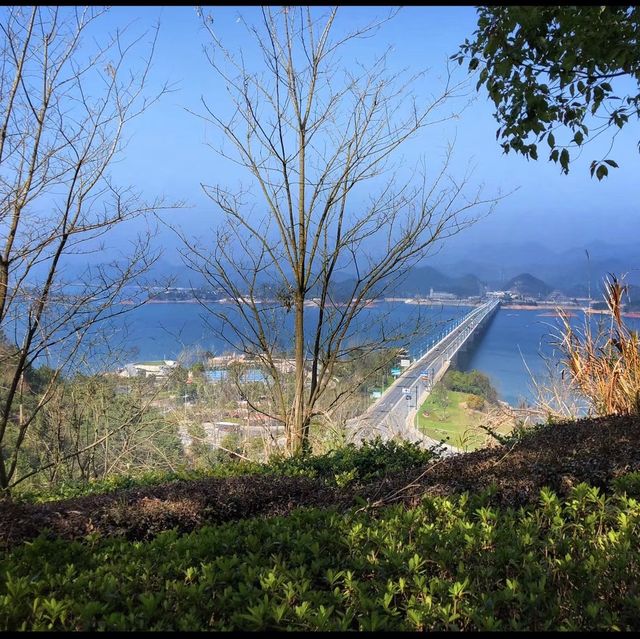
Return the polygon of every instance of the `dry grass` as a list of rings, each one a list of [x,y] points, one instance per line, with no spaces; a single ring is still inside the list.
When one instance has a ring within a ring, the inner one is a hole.
[[[562,353],[564,366],[569,375],[571,385],[590,401],[595,414],[640,415],[640,344],[638,333],[627,328],[622,317],[622,302],[628,288],[612,274],[605,282],[605,291],[604,296],[609,312],[609,321],[594,330],[587,315],[583,331],[577,331],[572,328],[567,315],[560,311],[563,327],[557,345]]]

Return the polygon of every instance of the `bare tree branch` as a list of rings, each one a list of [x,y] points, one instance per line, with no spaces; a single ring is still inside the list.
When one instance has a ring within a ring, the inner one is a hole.
[[[226,295],[232,310],[216,311],[226,328],[233,328],[239,350],[262,362],[269,374],[277,418],[284,423],[289,454],[308,449],[310,423],[316,417],[325,418],[363,382],[355,379],[337,389],[335,373],[353,357],[365,357],[397,342],[402,330],[380,341],[360,334],[358,351],[354,348],[357,320],[370,301],[382,295],[433,249],[436,242],[462,230],[493,205],[495,198],[483,199],[479,190],[469,195],[470,175],[456,181],[448,173],[451,145],[442,167],[430,184],[425,166],[408,179],[393,173],[392,160],[398,149],[422,130],[455,116],[441,113],[448,101],[461,96],[464,88],[448,74],[443,89],[426,104],[412,94],[413,82],[423,74],[409,77],[388,72],[389,51],[385,51],[368,64],[355,61],[344,67],[341,56],[352,55],[354,41],[372,36],[395,14],[339,35],[337,7],[323,13],[315,8],[263,8],[260,25],[246,25],[265,68],[248,70],[242,55],[234,55],[215,33],[213,17],[201,16],[212,43],[206,56],[227,90],[233,109],[230,117],[223,117],[203,98],[204,112],[197,115],[216,128],[234,152],[219,148],[220,155],[247,169],[257,193],[245,190],[234,193],[222,185],[202,187],[227,221],[215,238],[213,251],[183,236],[185,262]],[[285,324],[291,319],[293,337],[287,348],[296,363],[293,378],[278,369],[276,354],[281,355]],[[344,269],[354,270],[357,276],[337,289],[337,275]],[[264,214],[255,214],[250,204],[257,196],[267,205]],[[309,303],[317,304],[317,320],[304,311]]]

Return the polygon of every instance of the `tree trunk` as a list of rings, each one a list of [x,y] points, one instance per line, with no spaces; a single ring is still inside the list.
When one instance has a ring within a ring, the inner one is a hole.
[[[304,312],[304,298],[297,294],[295,304],[295,323],[294,342],[295,364],[295,390],[288,436],[288,447],[290,454],[294,455],[302,453],[305,447],[305,367]]]

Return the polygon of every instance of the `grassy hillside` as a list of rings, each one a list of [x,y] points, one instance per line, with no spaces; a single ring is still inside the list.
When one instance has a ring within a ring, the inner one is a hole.
[[[158,478],[127,489],[43,503],[4,503],[0,509],[0,629],[134,630],[423,630],[427,629],[630,630],[639,629],[640,579],[640,456],[638,419],[619,417],[555,424],[513,436],[500,446],[440,460],[411,446],[378,443],[305,460],[281,461],[261,468],[237,467],[226,476],[162,482]]]
[[[430,395],[420,407],[417,414],[417,424],[419,429],[429,437],[436,440],[443,440],[455,447],[465,450],[474,450],[486,445],[489,435],[479,427],[487,422],[487,413],[482,410],[477,410],[470,406],[472,397],[480,399],[477,395],[472,395],[463,392],[447,391],[446,398],[437,395]],[[507,435],[516,423],[509,424],[503,423],[498,431]]]

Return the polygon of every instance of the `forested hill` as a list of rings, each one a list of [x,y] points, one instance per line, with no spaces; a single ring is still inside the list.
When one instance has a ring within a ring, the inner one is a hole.
[[[528,273],[523,273],[511,279],[504,285],[503,290],[529,297],[541,298],[545,298],[551,293],[553,289],[550,285]]]

